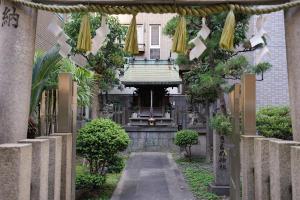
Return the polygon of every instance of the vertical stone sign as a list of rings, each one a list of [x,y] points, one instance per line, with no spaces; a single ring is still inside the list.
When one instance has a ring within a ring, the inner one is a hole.
[[[5,143],[12,143],[27,137],[27,130],[28,122],[31,87],[32,68],[35,46],[36,14],[36,10],[14,4],[9,1],[0,1],[0,83],[0,125],[1,129],[0,134],[0,144]]]
[[[228,151],[225,147],[227,146],[228,142],[227,136],[221,135],[215,131],[213,133],[213,163],[214,175],[215,179],[213,183],[209,186],[210,191],[213,192],[218,195],[229,195],[229,183],[230,185],[229,179],[230,181],[229,174],[229,162]]]

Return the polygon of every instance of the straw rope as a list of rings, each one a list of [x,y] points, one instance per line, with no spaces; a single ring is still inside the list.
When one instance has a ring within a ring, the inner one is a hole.
[[[31,2],[24,0],[8,0],[10,1],[28,7],[32,8],[51,12],[62,13],[87,12],[98,12],[106,14],[135,14],[140,12],[145,13],[153,13],[157,14],[170,13],[177,13],[180,15],[187,15],[203,17],[206,16],[223,12],[227,12],[233,9],[235,13],[254,14],[260,15],[261,14],[266,14],[282,10],[285,10],[293,7],[300,6],[300,0],[292,2],[259,8],[254,6],[250,6],[235,4],[224,4],[214,5],[203,7],[188,6],[174,5],[137,5],[131,6],[100,5],[94,4],[84,5],[80,4],[76,5],[56,5],[39,3]]]

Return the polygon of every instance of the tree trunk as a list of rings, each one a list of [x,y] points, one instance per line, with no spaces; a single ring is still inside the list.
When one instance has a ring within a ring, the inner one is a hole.
[[[220,109],[221,113],[227,116],[226,102],[225,99],[224,92],[220,87],[219,91],[219,95],[218,93],[220,104]]]
[[[209,122],[211,115],[210,111],[210,107],[209,103],[206,103],[205,108],[206,124],[206,161],[211,163],[213,154],[212,148],[213,144],[213,131],[209,124]]]
[[[99,82],[97,79],[93,89],[93,93],[91,107],[91,118],[94,119],[99,118],[100,116],[100,106],[99,91],[100,91],[99,88]]]

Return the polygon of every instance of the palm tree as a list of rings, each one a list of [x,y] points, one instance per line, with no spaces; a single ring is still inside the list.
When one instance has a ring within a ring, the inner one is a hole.
[[[52,76],[53,72],[57,71],[60,67],[60,62],[62,58],[59,53],[60,47],[59,45],[54,45],[50,50],[45,53],[40,52],[36,52],[34,59],[33,69],[32,74],[32,87],[31,91],[30,110],[29,122],[28,131],[28,138],[32,138],[36,135],[37,131],[37,115],[38,107],[42,94],[47,88],[47,84],[50,77]]]
[[[91,103],[91,99],[93,95],[92,90],[96,82],[96,79],[94,73],[84,68],[78,67],[68,59],[63,59],[59,53],[60,49],[60,45],[54,45],[50,50],[45,53],[40,52],[36,52],[33,66],[32,79],[32,86],[30,106],[30,111],[28,131],[28,137],[32,138],[36,136],[38,131],[37,127],[38,121],[39,104],[43,93],[45,90],[50,89],[57,88],[58,82],[58,74],[64,72],[68,72],[72,74],[73,80],[77,82],[78,88],[78,93],[77,91],[78,99],[78,106],[89,106]]]

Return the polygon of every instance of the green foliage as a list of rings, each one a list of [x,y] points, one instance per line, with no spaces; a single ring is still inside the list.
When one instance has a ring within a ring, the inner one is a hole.
[[[79,132],[77,139],[77,150],[78,154],[87,159],[88,163],[89,161],[90,172],[94,174],[100,173],[101,174],[105,174],[105,168],[108,167],[109,169],[108,163],[111,159],[115,157],[117,153],[126,149],[129,143],[129,138],[127,134],[121,126],[112,121],[108,119],[96,119],[86,124]]]
[[[260,63],[255,66],[252,67],[252,73],[259,74],[261,74],[269,70],[272,66],[270,63],[264,62],[262,63]]]
[[[201,103],[205,104],[208,103],[212,103],[217,100],[217,99],[219,95],[219,88],[224,82],[224,80],[210,68],[202,66],[203,67],[198,67],[185,74],[184,78],[187,85],[187,93],[192,103]]]
[[[81,20],[83,13],[75,13],[71,15],[71,19],[65,24],[64,29],[65,32],[70,38],[68,42],[72,48],[72,54],[79,54],[85,57],[88,63],[86,67],[94,72],[99,75],[99,87],[103,90],[108,90],[115,85],[119,83],[115,73],[117,68],[123,67],[124,63],[124,59],[125,54],[123,50],[122,41],[124,41],[125,36],[126,32],[126,28],[121,25],[116,17],[108,16],[107,21],[110,31],[107,37],[104,44],[97,53],[96,55],[91,54],[91,53],[87,55],[83,52],[77,50],[76,45],[80,28]],[[101,22],[102,16],[99,14],[90,14],[89,18],[91,23],[91,27],[92,37],[96,36],[96,30],[101,26]]]
[[[192,103],[210,104],[214,102],[219,98],[223,98],[225,89],[231,87],[225,79],[239,79],[244,72],[260,74],[270,69],[271,65],[268,63],[262,63],[252,67],[244,56],[238,56],[238,54],[244,51],[256,50],[246,46],[250,43],[247,39],[247,34],[249,23],[249,15],[235,13],[236,23],[234,35],[234,47],[245,47],[239,52],[231,51],[227,51],[219,47],[219,44],[227,13],[224,12],[219,14],[206,17],[207,26],[211,29],[211,33],[205,42],[204,42],[207,48],[203,54],[199,58],[189,61],[188,55],[179,55],[176,61],[178,65],[190,66],[191,71],[185,74],[184,79],[187,86],[187,95]],[[186,16],[187,24],[187,42],[194,38],[202,27],[202,21],[200,17]],[[178,15],[169,21],[164,28],[163,33],[171,37],[173,36],[179,20]],[[222,108],[222,112],[226,113],[226,109]]]
[[[215,102],[219,97],[226,89],[224,88],[231,88],[231,85],[225,79],[240,79],[243,73],[253,73],[260,74],[270,69],[272,64],[266,63],[261,63],[257,65],[251,65],[247,59],[243,56],[237,56],[223,62],[220,62],[216,67],[212,68],[207,65],[202,64],[201,66],[193,68],[191,71],[186,73],[184,77],[185,81],[187,85],[187,93],[192,102],[196,103],[209,104]]]
[[[181,159],[176,159],[176,163],[178,164],[181,169],[186,180],[189,186],[189,188],[194,195],[198,199],[213,200],[217,200],[222,199],[212,192],[211,194],[208,190],[209,185],[213,182],[214,178],[212,170],[210,168],[209,164],[205,163],[205,159],[194,159],[193,157],[192,161],[188,161],[185,159],[183,159],[179,158]]]
[[[36,52],[34,60],[32,75],[32,85],[31,92],[30,111],[30,115],[32,115],[36,110],[41,98],[41,96],[43,92],[47,87],[47,83],[51,77],[52,73],[58,70],[60,66],[60,62],[62,58],[59,53],[60,47],[57,45],[53,47],[47,52],[45,53],[40,52]]]
[[[284,107],[266,107],[259,110],[256,117],[257,129],[259,134],[264,136],[267,137],[277,138],[287,140],[291,140],[293,139],[292,132],[292,126],[290,114],[290,111],[288,107],[282,106]]]
[[[232,125],[229,117],[228,117],[223,114],[219,113],[212,117],[210,122],[213,129],[215,129],[219,134],[226,135],[230,135],[232,132]]]
[[[76,195],[76,198],[81,199],[92,199],[103,200],[107,200],[111,199],[111,197],[118,183],[121,176],[121,174],[119,173],[107,173],[105,177],[105,182],[99,187],[101,188],[96,188],[92,186],[88,188],[81,187],[83,186],[82,182],[82,178],[76,178],[77,180],[76,189],[83,189],[80,194]],[[77,165],[76,168],[76,176],[84,176],[85,174],[89,174],[87,167],[82,165]]]
[[[251,65],[245,56],[240,55],[230,59],[228,61],[219,63],[216,67],[215,70],[217,73],[222,75],[223,76],[235,79],[239,79],[242,75],[244,73],[251,73],[260,74],[265,72],[271,68],[273,66],[269,63],[264,62],[256,65]]]
[[[182,130],[177,132],[175,138],[175,144],[181,147],[185,147],[191,145],[197,144],[198,140],[198,133],[196,131],[190,130]]]
[[[185,148],[187,158],[188,156],[189,158],[190,160],[191,158],[191,149],[192,145],[194,145],[198,143],[198,133],[196,131],[190,130],[182,130],[177,132],[175,138],[175,144],[178,146]]]
[[[118,173],[122,172],[122,171],[125,166],[124,158],[120,156],[115,156],[111,158],[108,162],[108,173]]]
[[[86,174],[81,174],[76,176],[76,189],[98,189],[102,187],[104,185],[105,181],[105,176],[101,175],[93,174],[84,173]]]
[[[67,72],[72,74],[73,80],[74,81],[76,81],[78,87],[77,90],[77,97],[78,105],[83,106],[89,106],[91,103],[92,91],[97,78],[92,71],[86,69],[81,67],[78,67],[72,62],[68,59],[62,59],[59,64],[60,66],[56,71],[51,72],[51,77],[47,82],[48,87],[57,87],[58,83],[58,77],[59,73],[62,73]]]

